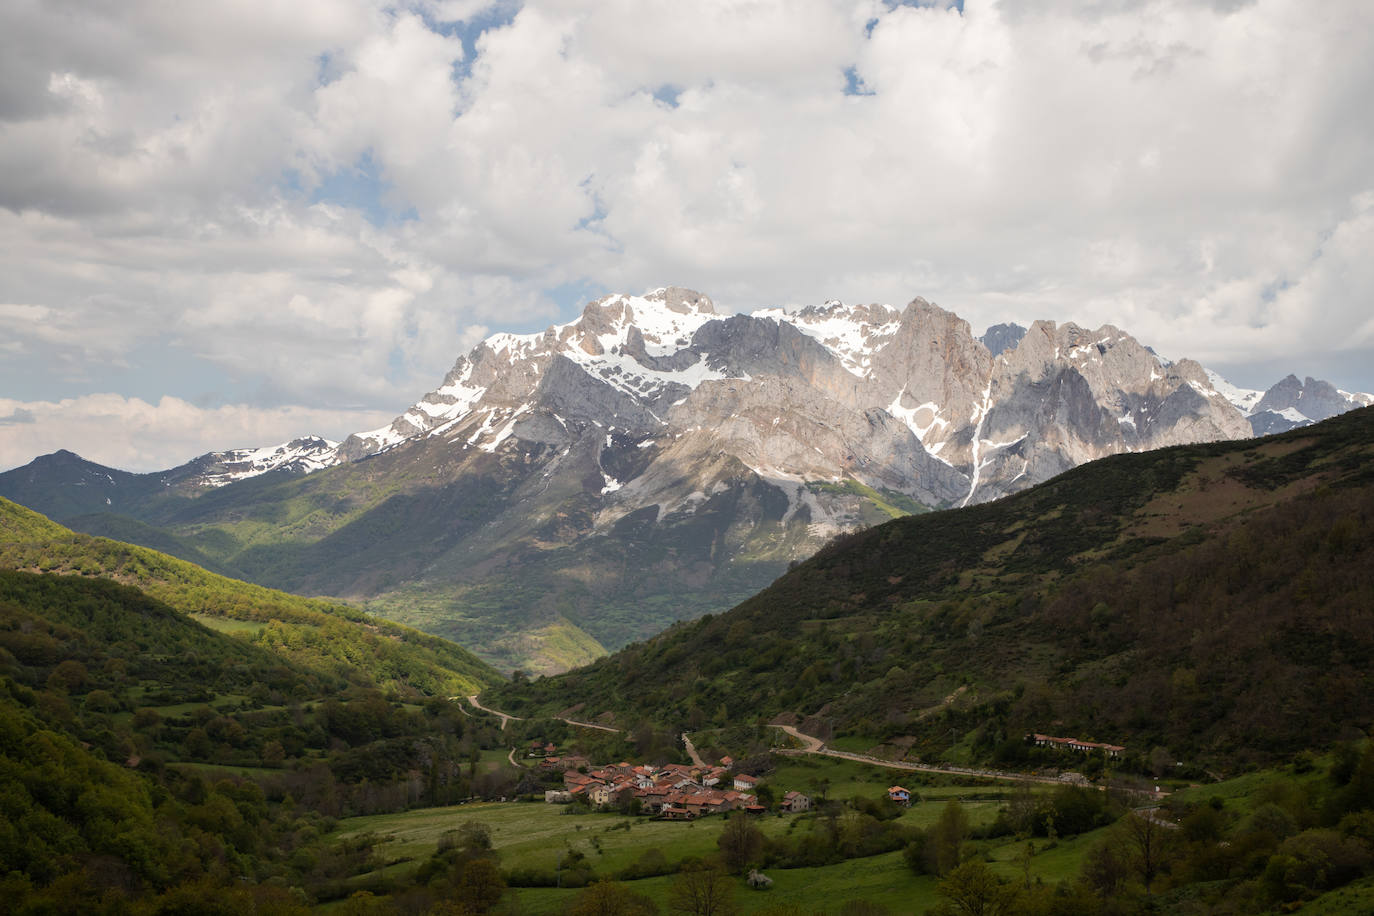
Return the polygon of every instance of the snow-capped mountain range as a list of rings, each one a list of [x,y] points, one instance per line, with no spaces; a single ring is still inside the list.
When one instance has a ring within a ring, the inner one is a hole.
[[[903,308],[840,303],[724,316],[699,292],[668,287],[641,296],[611,295],[588,304],[577,319],[534,334],[495,334],[458,359],[441,384],[383,427],[356,433],[339,444],[311,437],[271,448],[214,453],[159,474],[131,475],[60,452],[0,475],[0,493],[81,530],[191,549],[244,579],[293,591],[359,600],[387,617],[461,641],[498,665],[550,672],[579,664],[682,619],[729,609],[833,536],[907,512],[982,503],[1029,487],[1083,462],[1124,451],[1251,436],[1265,424],[1306,422],[1370,402],[1368,395],[1346,395],[1321,382],[1288,379],[1263,394],[1237,389],[1191,360],[1165,361],[1122,329],[1047,322],[991,327],[980,339],[960,317],[918,298]]]
[[[276,470],[282,470],[298,473],[307,473],[338,464],[340,460],[338,450],[340,443],[315,436],[306,436],[275,446],[239,449],[211,453],[199,459],[201,466],[198,481],[207,486],[216,487]]]
[[[1240,389],[1190,360],[1168,363],[1120,329],[1038,321],[1029,329],[1000,324],[978,339],[958,317],[918,298],[902,311],[885,305],[847,306],[837,301],[792,312],[774,308],[736,316],[719,315],[707,296],[674,287],[639,296],[613,295],[589,304],[578,319],[532,335],[495,334],[459,359],[442,384],[384,427],[355,434],[339,445],[313,437],[270,448],[213,454],[201,482],[212,487],[284,467],[303,472],[365,458],[427,436],[492,453],[511,437],[539,437],[544,424],[589,418],[606,430],[677,460],[702,439],[736,456],[751,470],[798,498],[801,481],[851,478],[938,505],[977,503],[1032,485],[1083,461],[1117,452],[1275,432],[1374,402],[1370,395],[1341,392],[1324,382],[1289,377],[1267,392]],[[603,489],[608,496],[632,482],[606,477]]]
[[[1238,388],[1209,370],[1208,375],[1214,387],[1244,414],[1251,425],[1254,435],[1268,435],[1320,421],[1355,408],[1374,405],[1374,395],[1339,390],[1327,382],[1308,377],[1303,382],[1290,374],[1266,391]]]

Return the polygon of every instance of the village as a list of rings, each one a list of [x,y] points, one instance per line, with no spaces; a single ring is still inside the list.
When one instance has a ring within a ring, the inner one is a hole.
[[[552,804],[584,803],[595,809],[616,809],[666,820],[691,820],[708,815],[733,811],[762,815],[769,807],[761,803],[757,791],[761,782],[758,777],[735,771],[735,762],[727,755],[716,765],[667,764],[659,766],[624,762],[596,767],[585,757],[576,755],[556,756],[553,745],[543,745],[535,741],[526,756],[538,759],[537,771],[548,780],[561,774],[563,788],[545,790],[545,801]],[[786,813],[810,810],[811,798],[799,791],[788,791],[778,801],[778,808]]]
[[[812,809],[812,798],[792,789],[778,798],[765,786],[766,799],[759,796],[761,777],[738,771],[736,761],[726,755],[716,764],[634,764],[627,762],[595,766],[585,755],[558,755],[556,745],[537,740],[531,742],[524,756],[535,762],[534,769],[544,784],[561,778],[562,788],[548,788],[543,795],[548,804],[583,804],[594,810],[619,810],[627,814],[649,816],[657,819],[686,821],[713,814],[740,811],[750,814],[762,814],[771,809],[792,814]],[[1126,749],[1122,746],[1033,733],[1026,735],[1027,744],[1119,758]],[[887,799],[905,807],[912,803],[912,792],[901,785],[893,785],[887,789]],[[1086,782],[1080,774],[1071,773],[1054,780],[1064,782]],[[833,755],[859,759],[863,755],[829,752]]]

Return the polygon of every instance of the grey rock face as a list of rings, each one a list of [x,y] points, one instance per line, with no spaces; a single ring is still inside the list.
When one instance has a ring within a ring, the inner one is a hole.
[[[995,353],[957,315],[919,298],[900,310],[880,305],[846,306],[835,301],[789,313],[773,308],[748,315],[720,316],[709,298],[694,291],[670,287],[641,297],[609,296],[588,304],[577,321],[532,336],[496,335],[459,360],[442,385],[383,430],[351,437],[342,449],[350,459],[422,436],[442,435],[454,443],[486,450],[575,439],[570,424],[633,439],[649,458],[632,477],[607,475],[596,518],[605,526],[652,503],[666,512],[680,511],[731,474],[753,475],[786,493],[793,513],[805,506],[820,537],[853,511],[831,512],[807,481],[849,481],[937,507],[989,500],[1037,483],[1081,462],[1115,452],[1248,435],[1250,428],[1238,411],[1212,388],[1205,371],[1190,360],[1168,365],[1126,333],[1110,326],[1093,330],[1041,321],[1027,329],[1005,324],[985,335]]]
[[[1008,350],[1014,349],[1025,335],[1028,330],[1012,322],[990,326],[979,339],[993,356],[997,356]]]
[[[1344,396],[1330,383],[1308,377],[1301,383],[1292,373],[1270,388],[1256,406],[1255,412],[1271,411],[1277,414],[1287,409],[1294,409],[1311,421],[1320,421],[1352,409],[1351,400]]]
[[[1263,410],[1251,414],[1248,418],[1254,436],[1272,435],[1310,424],[1311,421],[1304,418],[1296,420],[1277,412],[1269,410]]]
[[[1292,373],[1264,392],[1237,388],[1214,374],[1208,373],[1214,382],[1245,415],[1255,436],[1274,434],[1310,424],[1373,403],[1374,395],[1340,391],[1327,382],[1309,377],[1300,382]]]

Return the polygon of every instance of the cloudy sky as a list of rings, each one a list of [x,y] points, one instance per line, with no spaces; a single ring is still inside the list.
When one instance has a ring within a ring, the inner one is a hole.
[[[1241,385],[1265,387],[1289,371],[1326,378],[1346,389],[1374,390],[1374,5],[1364,0],[967,0],[960,6],[814,0],[398,0],[196,0],[9,0],[0,6],[0,470],[61,447],[133,471],[169,467],[210,449],[269,444],[311,432],[335,438],[384,423],[436,384],[457,356],[486,334],[567,321],[592,296],[676,284],[703,290],[728,311],[825,301],[905,303],[918,294],[958,313],[975,326],[1040,318],[1122,326],[1169,357],[1194,356]]]

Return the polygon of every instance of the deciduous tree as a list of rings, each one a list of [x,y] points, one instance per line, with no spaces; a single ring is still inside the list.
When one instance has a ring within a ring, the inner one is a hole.
[[[725,865],[730,872],[740,874],[752,864],[756,864],[764,844],[764,835],[760,828],[747,816],[740,811],[730,817],[717,839],[717,844],[721,851]]]
[[[734,887],[730,879],[722,869],[697,862],[683,867],[669,891],[670,911],[691,916],[731,916],[735,913],[734,896]]]
[[[960,916],[1009,916],[1016,911],[1018,892],[1016,888],[997,876],[982,861],[970,860],[955,868],[937,885],[937,892],[946,902],[938,912],[956,914]]]

